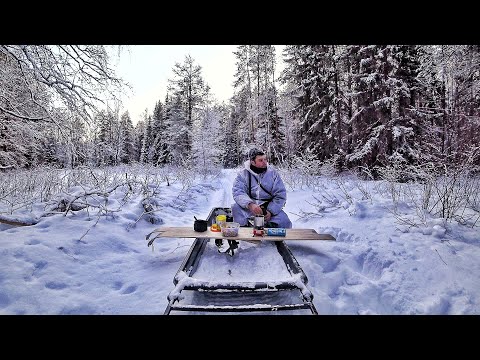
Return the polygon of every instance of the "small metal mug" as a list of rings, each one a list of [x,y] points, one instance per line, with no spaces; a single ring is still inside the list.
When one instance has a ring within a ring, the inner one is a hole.
[[[255,215],[254,220],[254,227],[259,228],[263,228],[264,226],[264,215]]]

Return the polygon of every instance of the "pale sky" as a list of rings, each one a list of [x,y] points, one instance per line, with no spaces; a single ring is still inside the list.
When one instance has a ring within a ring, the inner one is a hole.
[[[168,83],[168,79],[173,79],[173,69],[176,62],[183,63],[186,55],[190,55],[194,59],[196,64],[201,66],[203,79],[211,87],[211,92],[216,99],[227,102],[233,94],[232,84],[234,80],[235,64],[236,60],[233,51],[237,50],[237,45],[132,45],[124,48],[119,59],[113,56],[112,62],[116,69],[117,76],[121,77],[133,87],[133,94],[124,99],[124,110],[128,110],[133,123],[136,124],[143,116],[142,115],[147,108],[150,115],[158,99],[164,102]],[[281,59],[283,46],[276,46],[277,70],[283,65]]]

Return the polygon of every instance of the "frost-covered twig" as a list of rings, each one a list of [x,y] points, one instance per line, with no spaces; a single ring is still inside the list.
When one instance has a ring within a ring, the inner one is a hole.
[[[339,189],[340,189],[343,196],[342,195],[338,195],[345,201],[351,205],[353,205],[353,198],[347,189],[343,177],[339,177],[334,180],[334,181],[338,188]]]
[[[447,264],[440,255],[438,251],[437,250],[436,248],[435,250],[436,252],[444,264],[447,265]]]
[[[292,212],[289,213],[296,216],[300,219],[305,219],[303,220],[309,219],[314,217],[318,217],[320,218],[324,216],[324,215],[318,213],[312,212],[307,212],[302,210],[301,209],[299,214]]]
[[[101,215],[100,212],[99,214],[95,223],[96,224],[94,224],[90,227],[87,230],[79,239],[78,241],[81,242],[86,243],[81,240],[88,234],[88,233],[93,227],[97,225],[100,219]]]

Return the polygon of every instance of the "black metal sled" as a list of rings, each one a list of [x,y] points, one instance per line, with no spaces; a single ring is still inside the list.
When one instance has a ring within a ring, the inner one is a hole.
[[[167,298],[169,302],[163,314],[168,315],[173,311],[188,312],[195,314],[208,313],[268,312],[288,310],[301,315],[300,310],[309,310],[308,314],[318,314],[313,302],[313,295],[307,286],[308,280],[301,267],[284,241],[274,241],[270,246],[275,246],[285,265],[289,275],[287,279],[283,278],[278,281],[230,282],[204,281],[195,277],[202,256],[207,245],[212,246],[212,239],[196,238],[190,248],[173,280],[175,287],[169,294]],[[217,215],[223,214],[231,218],[231,208],[213,208],[207,218],[208,227],[214,222]],[[229,256],[219,252],[218,256]],[[232,256],[231,261],[235,261],[235,256]],[[219,247],[218,241],[215,246]]]

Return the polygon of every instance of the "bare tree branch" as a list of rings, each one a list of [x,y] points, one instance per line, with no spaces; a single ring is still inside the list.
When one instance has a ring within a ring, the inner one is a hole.
[[[33,121],[48,119],[52,122],[57,117],[54,110],[62,103],[66,108],[77,114],[84,120],[89,122],[100,105],[105,105],[108,100],[107,96],[112,100],[118,100],[118,95],[125,84],[122,79],[118,78],[108,64],[108,54],[106,48],[100,45],[60,45],[56,46],[44,45],[0,45],[0,65],[0,69],[5,66],[5,75],[10,77],[12,86],[6,87],[0,94],[5,101],[0,101],[0,112],[6,113],[19,119]],[[29,93],[30,107],[22,102],[22,94]]]

